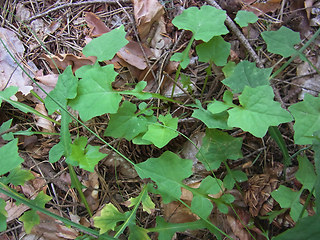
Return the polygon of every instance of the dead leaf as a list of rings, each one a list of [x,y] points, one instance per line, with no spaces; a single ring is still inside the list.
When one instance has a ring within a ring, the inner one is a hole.
[[[15,62],[2,44],[0,42],[0,89],[1,91],[10,86],[18,86],[20,91],[25,95],[29,93],[32,88],[32,80],[27,77],[24,77],[22,69]],[[14,32],[4,28],[0,27],[0,37],[13,56],[14,55],[18,62],[22,63],[21,62],[23,58],[23,54],[25,50],[23,45]],[[30,73],[31,77],[34,74]]]
[[[89,28],[90,28],[90,32],[89,36],[92,37],[96,37],[100,36],[105,33],[109,32],[110,30],[102,21],[97,15],[91,12],[86,12],[85,15],[85,19],[88,24]]]
[[[133,66],[141,70],[142,70],[146,69],[148,65],[147,64],[144,55],[145,54],[147,58],[149,58],[153,56],[153,54],[150,49],[146,46],[142,44],[143,52],[138,42],[133,41],[129,41],[127,45],[120,49],[118,53],[117,52],[117,56],[123,60],[128,64]]]
[[[58,54],[56,55],[52,55],[51,57],[48,55],[44,55],[42,56],[45,60],[49,62],[50,67],[56,74],[57,72],[56,67],[61,70],[65,70],[70,64],[72,67],[73,72],[74,72],[81,67],[85,65],[92,65],[96,62],[96,57],[92,56],[88,57],[82,56],[76,56],[72,54]]]
[[[298,100],[303,100],[306,93],[307,95],[307,93],[317,97],[320,91],[320,76],[317,74],[311,74],[316,72],[315,71],[307,62],[303,62],[297,66],[297,76],[301,76],[292,82],[295,84],[301,86],[301,87],[296,88],[298,87],[292,86],[290,90],[291,91],[299,91]],[[320,57],[316,57],[318,58],[315,60],[311,58],[312,59],[310,59],[317,68],[319,68],[320,64]]]
[[[283,0],[269,0],[266,2],[262,2],[264,3],[258,2],[254,2],[252,5],[252,1],[249,1],[247,5],[246,3],[243,7],[243,10],[251,11],[257,15],[258,16],[260,16],[268,13],[272,13],[279,9],[281,6],[281,1]]]
[[[27,198],[31,198],[31,199],[35,198],[37,194],[41,191],[46,192],[47,186],[45,179],[41,178],[41,175],[31,171],[31,173],[36,177],[33,179],[28,181],[22,186],[20,186],[21,189],[23,193]]]
[[[103,153],[107,153],[108,155],[100,164],[104,165],[108,167],[116,168],[120,175],[121,175],[126,178],[131,179],[132,179],[138,176],[137,172],[135,170],[132,166],[132,165],[128,163],[125,159],[120,156],[112,151],[104,149],[102,151]]]
[[[232,216],[228,215],[227,216],[227,222],[228,222],[230,227],[234,234],[237,238],[238,239],[245,240],[249,240],[251,239],[250,235],[239,220]]]
[[[134,15],[140,37],[142,41],[145,41],[147,37],[150,32],[152,26],[155,22],[159,21],[160,17],[164,14],[164,9],[162,5],[160,4],[158,0],[133,0],[134,8]]]
[[[185,159],[189,159],[193,160],[193,170],[192,168],[193,173],[198,174],[202,173],[207,172],[207,171],[204,166],[196,157],[198,150],[196,147],[200,148],[202,144],[202,140],[205,135],[205,133],[203,132],[197,132],[193,134],[192,134],[190,138],[191,141],[186,141],[184,144],[180,153],[181,158]],[[196,145],[195,147],[193,144],[194,142]],[[191,142],[192,140],[192,144]]]
[[[52,122],[44,118],[40,117],[36,115],[35,116],[36,121],[37,119],[36,125],[42,128],[42,131],[47,132],[54,133],[55,131],[55,130],[54,126]],[[36,105],[35,110],[36,110],[46,116],[48,116],[47,110],[46,109],[43,103],[40,103]]]
[[[40,217],[40,224],[34,226],[31,232],[33,234],[39,237],[42,237],[47,240],[57,240],[74,239],[80,234],[74,229],[66,226],[61,222],[40,212],[38,212],[38,213]],[[45,210],[47,210],[54,213],[58,215],[61,215],[58,211],[51,208],[47,209]]]
[[[35,76],[35,79],[47,86],[50,87],[55,87],[58,80],[59,74],[49,74],[47,75],[41,75]]]
[[[88,180],[83,180],[82,184],[88,188],[84,191],[84,194],[90,207],[92,211],[96,211],[98,209],[100,201],[99,196],[99,191],[98,193],[99,185],[98,174],[95,172],[90,172],[88,178]]]
[[[6,219],[7,223],[8,223],[15,219],[19,218],[24,212],[30,209],[29,207],[23,204],[16,205],[16,203],[11,200],[8,200],[6,203],[5,211],[6,210],[8,214],[7,221]]]

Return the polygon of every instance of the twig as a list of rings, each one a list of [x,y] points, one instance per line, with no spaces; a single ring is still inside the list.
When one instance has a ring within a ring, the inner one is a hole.
[[[37,15],[36,15],[25,21],[27,23],[29,23],[34,20],[45,16],[55,11],[57,11],[64,8],[70,7],[74,7],[91,4],[107,3],[108,4],[117,4],[118,1],[114,0],[91,0],[87,1],[71,3],[67,3],[60,6],[55,7]],[[126,3],[131,3],[131,1],[129,0],[121,0],[121,2]]]
[[[250,55],[256,63],[259,68],[263,68],[264,67],[263,64],[258,56],[251,46],[249,42],[246,38],[241,32],[231,18],[230,18],[227,14],[225,23],[238,38],[239,40],[246,49]],[[217,8],[218,9],[222,9],[216,2],[215,0],[206,0],[208,4],[209,4]]]

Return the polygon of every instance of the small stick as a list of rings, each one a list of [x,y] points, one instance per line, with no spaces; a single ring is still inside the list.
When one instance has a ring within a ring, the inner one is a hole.
[[[29,23],[34,20],[45,16],[55,11],[57,11],[64,8],[70,7],[83,6],[81,5],[96,4],[103,3],[112,4],[116,4],[119,2],[115,0],[90,0],[88,1],[79,2],[73,3],[68,3],[55,7],[37,15],[36,15],[25,21],[27,23]],[[131,3],[131,1],[129,0],[121,0],[121,2],[126,3]]]
[[[238,38],[239,40],[246,49],[250,55],[256,63],[259,68],[263,68],[264,67],[259,57],[256,53],[251,46],[249,42],[246,38],[238,28],[231,18],[230,18],[227,14],[225,23]],[[206,0],[208,4],[209,4],[217,8],[218,9],[222,9],[216,2],[215,0]]]

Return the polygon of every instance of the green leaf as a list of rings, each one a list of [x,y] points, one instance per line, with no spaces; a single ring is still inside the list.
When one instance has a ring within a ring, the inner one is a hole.
[[[7,227],[7,223],[6,222],[8,214],[7,213],[5,209],[6,203],[4,200],[5,199],[0,198],[0,232],[1,232],[5,231]]]
[[[316,198],[315,203],[317,211],[317,214],[319,214],[320,210],[320,131],[318,131],[314,133],[313,145],[312,149],[314,150],[314,159],[316,172],[317,178],[315,184],[315,194]]]
[[[217,194],[222,191],[222,182],[220,179],[214,178],[211,176],[207,176],[206,178],[202,180],[199,188],[197,189],[201,194],[208,195],[210,194],[213,195]]]
[[[236,68],[236,63],[232,61],[229,61],[222,69],[223,72],[226,78],[230,77],[234,72],[235,66]]]
[[[1,165],[0,171],[0,175],[6,174],[8,172],[14,169],[20,165],[24,160],[20,157],[18,153],[18,149],[17,144],[18,144],[18,140],[16,137],[15,139],[11,141],[5,145],[0,148],[0,157],[1,155],[0,162],[0,167]]]
[[[317,177],[315,173],[313,165],[310,162],[306,156],[298,156],[299,168],[295,175],[295,176],[300,183],[302,184],[304,189],[308,189],[311,192],[316,182]]]
[[[164,115],[166,116],[160,115],[158,120],[164,124],[157,124],[159,123],[151,124],[148,127],[147,133],[146,131],[145,135],[141,139],[146,140],[152,142],[156,147],[161,148],[168,144],[170,140],[171,140],[179,135],[175,130],[177,129],[178,123],[178,118],[173,118],[170,114]]]
[[[123,221],[124,221],[129,217],[130,213],[129,211],[124,213],[120,213],[115,206],[111,203],[105,205],[103,209],[101,211],[101,215],[96,217],[94,217],[94,225],[95,227],[100,228],[100,234],[102,234],[109,231],[110,230],[114,230],[118,222]]]
[[[36,211],[37,210],[30,210],[26,212],[18,219],[24,223],[25,232],[29,234],[34,226],[40,223],[40,218]],[[36,197],[33,201],[32,199],[33,204],[39,207],[44,208],[44,207],[47,202],[51,200],[51,197],[42,192],[40,192]]]
[[[296,224],[294,228],[288,230],[273,238],[273,240],[302,240],[300,239],[316,240],[320,239],[320,229],[319,227],[320,215],[313,215],[315,216],[311,216],[304,218],[300,219]]]
[[[11,99],[9,98],[11,97],[17,93],[18,89],[19,88],[15,86],[11,86],[7,88],[6,88],[2,91],[0,91],[0,107],[1,105],[3,100]]]
[[[295,44],[299,44],[300,42],[300,36],[298,32],[295,32],[290,29],[286,27],[282,26],[279,30],[275,31],[270,31],[262,32],[261,34],[267,45],[267,49],[268,51],[273,53],[282,55],[284,57],[288,57],[296,53],[296,51],[294,47]]]
[[[27,234],[29,234],[34,226],[39,224],[40,222],[40,218],[38,214],[37,214],[35,210],[30,210],[26,212],[18,219],[23,222],[24,226],[24,228]]]
[[[244,27],[248,26],[248,23],[255,23],[258,19],[258,17],[252,12],[240,10],[241,11],[238,11],[235,19],[234,19],[240,27]]]
[[[149,195],[148,194],[144,194],[141,200],[142,205],[143,207],[143,211],[145,211],[150,214],[151,214],[151,210],[155,209],[155,205],[152,201]],[[129,207],[135,206],[135,205],[139,203],[140,195],[138,197],[134,198],[130,198],[129,201],[130,203]]]
[[[228,189],[233,189],[235,182],[243,182],[248,180],[247,175],[243,172],[239,170],[231,170],[231,174],[229,173],[226,175],[223,181],[223,185]]]
[[[280,103],[273,101],[274,96],[273,89],[269,86],[262,86],[253,88],[246,86],[243,92],[239,97],[239,101],[242,106],[238,106],[228,111],[229,115],[228,124],[231,127],[238,127],[245,131],[247,131],[257,137],[264,137],[269,127],[270,126],[276,126],[281,123],[290,122],[292,119],[291,115],[286,110],[282,109]]]
[[[306,94],[304,100],[293,105],[289,107],[289,110],[292,114],[295,120],[294,129],[294,140],[295,144],[304,145],[312,143],[312,136],[314,132],[320,130],[320,97],[314,97],[310,94]]]
[[[268,129],[268,133],[277,144],[281,151],[283,155],[283,163],[287,166],[291,165],[291,161],[289,153],[285,142],[283,138],[281,133],[277,127],[271,126]]]
[[[115,79],[118,74],[114,70],[112,65],[108,65],[101,67],[97,64],[96,64],[85,73],[83,77],[79,82],[77,98],[70,100],[69,105],[76,110],[78,110],[80,116],[82,120],[86,121],[96,116],[108,113],[117,113],[121,99],[121,95],[116,91],[112,87],[112,83]]]
[[[67,157],[66,162],[74,166],[79,166],[79,167],[88,171],[93,172],[94,170],[95,165],[102,159],[107,155],[100,152],[99,151],[99,146],[95,146],[87,145],[87,138],[82,136],[74,140],[73,144],[71,144],[71,153],[69,157]]]
[[[142,100],[146,100],[152,97],[152,94],[147,92],[143,92],[143,89],[147,86],[147,82],[145,81],[141,81],[137,83],[137,84],[133,90],[129,90],[120,92],[119,93],[128,95],[132,95]]]
[[[231,44],[227,42],[225,42],[223,38],[221,36],[217,36],[212,38],[209,42],[206,42],[201,44],[196,47],[196,51],[198,55],[199,59],[199,61],[204,62],[210,62],[210,61],[214,62],[217,66],[223,66],[227,64],[227,60],[229,56],[230,52]]]
[[[198,109],[194,109],[193,112],[192,117],[196,118],[200,120],[204,123],[205,123],[208,128],[215,128],[226,129],[230,129],[227,124],[228,114],[225,110],[223,113],[223,111],[214,114],[209,111],[204,109],[201,105],[200,101],[196,99],[196,105],[192,105],[192,107],[194,107]]]
[[[206,228],[206,225],[201,220],[193,222],[179,223],[171,223],[167,222],[162,218],[158,216],[156,218],[157,227],[152,230],[155,231],[159,233],[159,235],[158,239],[161,240],[165,240],[172,239],[174,233],[179,232],[183,232],[187,230],[188,229],[193,230],[197,229]]]
[[[136,105],[126,100],[121,106],[116,114],[111,114],[107,129],[104,134],[106,136],[111,136],[115,138],[124,138],[130,141],[141,133],[148,131],[148,120],[144,116],[136,114],[137,109]]]
[[[199,9],[195,7],[191,7],[183,11],[179,16],[175,17],[172,21],[173,24],[180,29],[183,29],[192,31],[196,40],[202,40],[208,42],[213,36],[218,36],[229,33],[224,23],[226,19],[226,12],[213,7],[212,6],[204,5]],[[207,20],[210,19],[210,21]]]
[[[235,199],[233,195],[229,194],[226,194],[222,195],[219,199],[218,198],[215,202],[220,212],[224,214],[227,214],[229,211],[228,205],[232,203]]]
[[[129,41],[125,39],[126,31],[125,33],[124,27],[122,24],[121,26],[109,32],[104,34],[99,37],[94,39],[87,44],[83,49],[83,54],[88,57],[89,56],[96,56],[98,61],[100,61],[111,60],[117,52],[129,42]]]
[[[157,183],[157,187],[156,191],[162,195],[164,203],[168,203],[172,201],[180,198],[181,194],[182,180],[188,177],[192,174],[192,167],[193,163],[192,160],[186,159],[182,159],[175,154],[169,151],[165,151],[159,158],[150,158],[146,161],[135,165],[135,168],[138,174],[142,179],[146,178],[150,178]]]
[[[54,163],[60,160],[61,156],[62,157],[64,153],[64,146],[62,141],[60,141],[60,142],[52,147],[49,152],[49,159],[50,163]]]
[[[24,185],[25,182],[29,180],[34,179],[34,175],[28,170],[21,169],[20,165],[19,167],[13,169],[10,173],[6,179],[6,183],[5,184],[11,183],[12,184],[15,186],[22,185]]]
[[[0,133],[2,133],[10,129],[11,125],[13,119],[9,119],[9,120],[3,123],[0,127]],[[14,136],[12,132],[11,132],[4,134],[0,137],[4,138],[2,139],[6,141],[10,141],[14,139]]]
[[[290,215],[295,222],[299,219],[299,216],[303,208],[303,205],[299,203],[300,199],[301,191],[297,192],[289,188],[282,185],[280,185],[280,187],[276,190],[271,193],[271,196],[279,203],[282,208],[291,208],[290,213]]]
[[[60,108],[55,102],[51,99],[52,97],[54,99],[64,107],[66,107],[67,101],[68,99],[72,99],[76,97],[77,94],[78,80],[73,74],[71,65],[69,65],[64,71],[63,73],[59,75],[58,80],[58,81],[55,88],[49,93],[51,97],[51,98],[48,95],[45,99],[45,105],[47,109],[49,114],[51,114],[55,111]]]
[[[184,69],[187,67],[190,62],[189,53],[190,49],[188,46],[187,48],[183,50],[183,52],[179,53],[181,52],[174,53],[170,59],[170,61],[173,61],[180,62],[180,66]]]
[[[201,196],[197,196],[197,195],[193,197],[191,204],[191,208],[192,212],[196,214],[200,217],[204,219],[207,219],[209,215],[210,215],[213,208],[213,205],[209,199]]]
[[[210,104],[208,105],[208,109],[211,113],[215,114],[223,112],[233,107],[235,107],[238,105],[233,104],[233,94],[228,90],[227,90],[224,92],[223,99],[224,102],[222,102],[215,100]]]
[[[245,61],[240,62],[235,68],[233,74],[224,80],[222,82],[226,85],[231,88],[233,93],[240,93],[244,90],[245,86],[248,86],[252,88],[259,87],[257,86],[269,85],[269,78],[272,71],[272,68],[268,68],[262,69],[256,67],[256,64],[245,60]]]
[[[128,239],[131,240],[150,240],[149,236],[148,235],[148,231],[149,233],[148,229],[146,229],[139,227],[135,225],[131,225],[129,226],[130,232],[130,234]]]
[[[199,152],[196,155],[199,160],[203,163],[207,170],[214,170],[219,168],[222,162],[228,159],[236,160],[242,157],[241,149],[242,143],[242,138],[235,138],[231,136],[224,132],[214,129],[207,129],[205,137],[203,138],[203,142]]]

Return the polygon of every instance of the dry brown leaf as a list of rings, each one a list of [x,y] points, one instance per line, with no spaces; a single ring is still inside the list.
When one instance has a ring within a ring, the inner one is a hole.
[[[42,72],[44,71],[40,70],[42,71],[38,71],[37,76],[36,74],[35,79],[47,86],[55,88],[53,87],[55,87],[58,80],[59,74],[53,74],[43,75]]]
[[[54,126],[52,122],[44,118],[40,117],[36,115],[35,116],[36,121],[37,119],[36,125],[42,128],[42,131],[47,132],[54,133],[55,131],[55,130]],[[43,103],[38,103],[40,104],[36,104],[35,110],[36,110],[42,114],[46,116],[48,116],[47,110],[46,109]]]
[[[228,215],[227,216],[227,221],[232,231],[237,238],[238,239],[245,240],[249,240],[251,239],[250,235],[244,227],[239,220],[232,216]]]
[[[274,11],[278,10],[281,6],[281,1],[283,0],[270,0],[264,3],[256,2],[252,4],[250,3],[253,1],[249,1],[247,5],[246,3],[243,7],[243,10],[251,11],[257,15],[258,16],[260,16],[264,14],[276,12]]]
[[[40,212],[38,212],[38,213],[40,217],[40,224],[34,226],[31,232],[33,234],[39,237],[42,237],[47,240],[56,240],[75,239],[79,234],[75,229],[64,226],[62,222],[59,221]],[[47,209],[47,210],[54,213],[58,215],[60,215],[58,211],[51,208]]]
[[[7,224],[8,223],[13,220],[18,218],[26,211],[30,209],[29,207],[23,204],[16,205],[15,203],[10,200],[9,199],[6,203],[6,205],[5,209],[7,212],[8,216],[6,222],[7,220]]]
[[[110,30],[102,21],[97,15],[91,12],[86,12],[85,15],[85,19],[88,24],[89,28],[90,28],[90,32],[89,36],[92,37],[96,37],[100,36],[105,33],[109,32]]]
[[[88,188],[84,191],[84,194],[90,207],[92,211],[96,211],[98,209],[100,201],[99,197],[99,193],[97,189],[99,189],[99,185],[98,174],[95,172],[90,172],[88,178],[88,180],[83,180],[82,184]]]
[[[25,95],[29,93],[32,88],[32,80],[25,76],[24,75],[22,70],[11,57],[5,48],[1,43],[0,45],[0,91],[1,91],[10,86],[18,86],[20,91]],[[25,50],[23,45],[14,32],[4,28],[0,27],[0,37],[6,46],[9,50],[16,58],[19,63],[23,58],[23,54]],[[29,74],[33,75],[32,73]]]
[[[164,9],[162,5],[160,4],[158,0],[133,0],[134,8],[134,15],[140,37],[142,41],[145,41],[149,34],[153,24],[159,21],[160,17],[164,14]]]
[[[46,192],[47,186],[45,179],[41,178],[41,175],[31,171],[31,172],[35,177],[34,179],[27,181],[22,187],[21,185],[21,189],[23,193],[27,198],[31,198],[31,199],[35,198],[37,194],[41,191]]]
[[[101,162],[99,163],[101,164],[108,167],[116,168],[120,175],[126,178],[131,179],[136,178],[138,175],[134,168],[133,168],[131,164],[130,164],[123,158],[117,154],[112,151],[104,149],[101,151],[108,154],[108,156]]]
[[[118,53],[117,52],[117,56],[123,60],[128,64],[133,66],[141,70],[142,70],[146,69],[148,65],[147,64],[144,55],[145,52],[146,57],[149,58],[153,56],[153,54],[150,49],[146,46],[142,44],[143,52],[138,42],[133,41],[129,41],[127,45],[120,49]]]
[[[49,62],[50,67],[53,71],[57,73],[56,66],[61,70],[65,70],[70,64],[72,67],[72,71],[74,72],[81,67],[85,65],[92,65],[96,62],[96,57],[92,56],[88,57],[82,56],[76,56],[72,54],[59,54],[55,55],[50,56],[48,55],[44,55],[42,56],[45,60]]]

